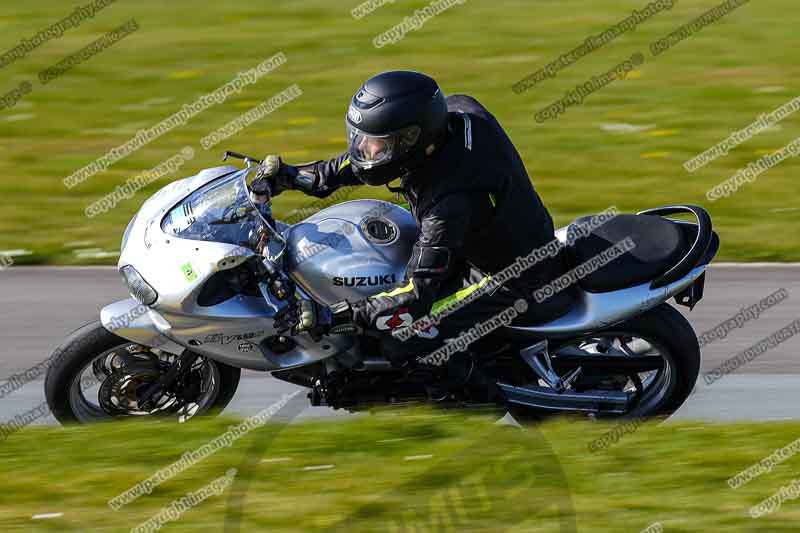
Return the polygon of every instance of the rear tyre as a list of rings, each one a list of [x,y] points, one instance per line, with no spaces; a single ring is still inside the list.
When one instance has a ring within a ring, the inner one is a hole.
[[[697,335],[688,320],[676,309],[668,304],[664,303],[625,323],[620,328],[641,334],[642,338],[649,338],[661,345],[666,351],[662,356],[671,359],[671,385],[661,400],[648,402],[646,394],[637,407],[626,416],[632,417],[669,416],[678,410],[692,392],[699,375],[701,356]]]
[[[569,348],[573,353],[576,348],[593,354],[612,353],[623,356],[627,355],[661,357],[664,363],[662,369],[627,376],[611,372],[599,387],[594,383],[588,385],[579,378],[574,385],[576,389],[602,388],[636,392],[635,403],[631,409],[622,415],[602,415],[625,418],[668,417],[678,410],[692,392],[699,373],[701,356],[697,337],[693,328],[680,312],[665,303],[625,322],[581,338],[571,339],[559,344],[550,344],[550,355],[556,360],[559,350]],[[518,421],[536,421],[556,413],[544,412],[510,404],[509,411]]]

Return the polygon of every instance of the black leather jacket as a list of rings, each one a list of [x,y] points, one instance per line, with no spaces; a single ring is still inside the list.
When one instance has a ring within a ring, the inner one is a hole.
[[[402,180],[402,191],[421,230],[406,271],[406,279],[397,288],[352,304],[356,321],[366,328],[374,326],[376,318],[404,308],[416,319],[428,313],[435,300],[443,297],[442,286],[455,276],[463,275],[470,264],[489,274],[507,267],[517,258],[554,239],[554,229],[552,219],[532,185],[519,154],[497,120],[474,98],[464,95],[452,95],[446,98],[450,115],[450,130],[448,139],[427,164]],[[324,198],[341,186],[361,184],[350,169],[347,153],[336,158],[302,166],[293,186],[315,196]],[[559,276],[563,271],[560,258],[539,263],[514,282],[514,286],[531,296],[533,290]]]

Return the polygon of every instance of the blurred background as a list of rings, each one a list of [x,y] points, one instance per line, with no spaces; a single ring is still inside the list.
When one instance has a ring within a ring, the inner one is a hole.
[[[449,7],[397,42],[376,48],[372,41],[429,3],[407,0],[385,3],[357,20],[351,12],[361,4],[321,1],[255,3],[243,0],[208,3],[139,1],[116,1],[80,24],[0,69],[1,95],[30,80],[33,89],[12,107],[0,110],[0,252],[11,252],[17,264],[115,263],[123,228],[145,199],[168,182],[220,164],[221,151],[230,149],[256,156],[277,153],[294,163],[336,156],[345,150],[344,117],[349,99],[365,78],[387,69],[417,69],[436,78],[446,93],[472,94],[495,114],[520,151],[536,187],[559,224],[613,205],[626,212],[671,203],[700,203],[710,210],[723,242],[720,259],[743,261],[792,261],[800,258],[796,225],[800,218],[795,159],[785,161],[729,197],[710,203],[704,193],[756,159],[781,148],[800,135],[797,116],[790,116],[692,174],[682,164],[798,95],[798,64],[793,58],[796,5],[789,0],[749,2],[656,57],[648,46],[718,4],[706,1],[680,0],[560,72],[519,94],[511,86],[646,5],[644,1],[601,0],[467,1]],[[286,55],[287,63],[73,188],[67,190],[62,180],[115,148],[280,51]],[[0,15],[0,54],[72,13],[79,4],[43,0],[32,3],[6,3]],[[179,152],[185,146],[195,147],[195,158],[102,215],[88,219],[84,213],[86,206]],[[626,77],[598,90],[554,120],[538,124],[533,115],[573,89],[619,64],[638,51],[646,60]],[[199,140],[295,83],[303,94],[210,150],[202,149]],[[45,85],[39,82],[38,74],[133,18],[139,29]],[[309,201],[291,192],[275,202],[279,216]],[[384,188],[360,188],[351,197],[391,198]]]

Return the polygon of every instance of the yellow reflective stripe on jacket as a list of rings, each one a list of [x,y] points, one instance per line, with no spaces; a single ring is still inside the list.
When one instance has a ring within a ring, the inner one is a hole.
[[[348,157],[346,159],[342,161],[342,162],[337,170],[337,173],[340,172],[351,163]]]
[[[496,199],[495,195],[490,193],[489,196],[492,207],[496,207]]]
[[[492,278],[489,276],[485,276],[480,281],[460,290],[453,294],[435,302],[431,308],[430,314],[433,315],[437,314],[449,306],[457,302],[463,301],[465,299],[471,294],[487,283]]]
[[[385,297],[393,297],[404,293],[413,291],[414,289],[413,279],[411,279],[406,286],[396,288],[389,292],[384,292],[371,296],[372,298]]]

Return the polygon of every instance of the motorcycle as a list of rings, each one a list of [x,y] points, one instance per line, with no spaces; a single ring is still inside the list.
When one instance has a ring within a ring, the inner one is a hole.
[[[388,289],[402,280],[419,228],[410,212],[397,204],[374,200],[354,200],[328,206],[291,226],[272,218],[271,200],[260,203],[249,186],[261,161],[231,151],[224,155],[244,160],[245,168],[223,165],[166,185],[146,201],[124,230],[118,269],[132,297],[103,307],[99,320],[77,330],[54,352],[44,385],[51,413],[62,423],[86,423],[132,416],[165,416],[182,420],[223,410],[235,395],[242,369],[270,372],[275,378],[309,389],[310,404],[353,410],[391,403],[424,401],[457,406],[483,405],[488,401],[515,414],[575,413],[593,417],[644,417],[670,415],[682,405],[694,387],[701,364],[698,338],[688,321],[667,300],[692,308],[702,299],[706,268],[718,251],[719,239],[705,210],[696,206],[669,206],[614,217],[585,237],[573,238],[581,219],[555,233],[571,265],[579,264],[608,243],[613,235],[629,235],[640,253],[628,254],[576,280],[572,306],[566,314],[544,324],[502,326],[468,347],[469,372],[484,379],[454,379],[446,365],[433,366],[415,362],[397,368],[382,353],[380,336],[368,331],[319,332],[298,330],[286,317],[299,316],[310,302],[326,307],[343,300],[355,301]],[[694,222],[669,216],[691,213]]]

